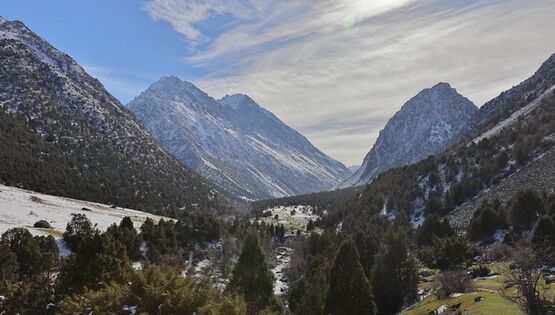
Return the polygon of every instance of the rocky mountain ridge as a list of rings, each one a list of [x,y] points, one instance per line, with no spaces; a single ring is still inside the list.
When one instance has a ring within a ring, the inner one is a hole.
[[[270,112],[264,109],[247,95],[237,94],[227,96],[217,101],[193,85],[174,76],[161,78],[127,105],[136,116],[151,132],[166,149],[182,162],[235,196],[249,200],[295,195],[331,189],[351,173],[343,164],[330,158],[316,148],[303,136],[286,125]]]
[[[381,173],[389,169],[415,163],[444,149],[451,139],[457,135],[466,123],[477,111],[477,107],[470,101],[461,95],[447,83],[440,83],[431,88],[424,90],[404,104],[402,108],[390,119],[383,130],[381,130],[375,144],[365,158],[361,168],[339,186],[343,188],[367,184]]]
[[[5,135],[4,139],[10,147],[2,153],[11,156],[19,156],[16,160],[0,166],[1,182],[7,184],[54,194],[152,211],[157,210],[207,208],[212,206],[217,194],[213,187],[180,163],[164,150],[142,125],[137,122],[132,114],[107,92],[99,81],[93,78],[69,56],[58,50],[30,30],[21,22],[2,19],[0,25],[0,107],[3,111],[2,120],[23,130],[17,136],[25,135],[33,141],[33,145],[15,137]],[[48,172],[54,165],[60,168],[58,173],[62,174],[57,181],[51,181],[51,176],[43,176],[38,169]],[[27,159],[34,162],[33,170],[26,170],[30,165],[24,163]],[[42,183],[38,177],[44,178]],[[19,172],[12,171],[19,168]]]

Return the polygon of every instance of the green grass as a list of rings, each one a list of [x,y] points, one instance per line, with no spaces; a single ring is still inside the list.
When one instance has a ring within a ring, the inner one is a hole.
[[[429,296],[412,309],[401,313],[403,315],[425,315],[443,305],[452,306],[461,303],[459,309],[463,314],[480,315],[500,314],[507,315],[519,315],[523,314],[519,309],[517,305],[494,293],[488,292],[474,292],[472,293],[468,293],[458,297],[450,298],[439,300],[433,295]],[[479,302],[474,302],[474,299],[480,296],[484,297],[485,299]]]
[[[489,279],[479,280],[472,281],[472,287],[477,289],[481,289],[498,291],[504,288],[504,278],[501,276],[497,276],[499,277]]]
[[[514,315],[523,313],[516,304],[503,297],[501,293],[505,285],[505,278],[501,275],[494,278],[481,280],[472,281],[471,286],[472,293],[467,293],[461,296],[439,300],[435,295],[430,295],[410,310],[406,311],[400,314],[407,315],[426,315],[430,312],[436,310],[443,305],[452,306],[461,303],[458,309],[464,314],[481,315],[491,314]],[[434,277],[438,274],[438,270],[432,270],[434,275],[425,279],[429,282],[419,282],[419,289],[429,289],[433,281]],[[493,272],[501,272],[507,263],[497,262],[486,265]],[[555,300],[555,284],[550,284],[548,295]],[[474,302],[474,298],[480,296],[486,298],[479,302]],[[508,294],[513,294],[513,289],[509,289]],[[477,267],[473,265],[470,269]],[[428,269],[421,268],[420,271]]]

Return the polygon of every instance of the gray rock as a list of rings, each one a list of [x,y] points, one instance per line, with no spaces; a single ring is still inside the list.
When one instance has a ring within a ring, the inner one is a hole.
[[[33,227],[38,228],[40,228],[51,229],[52,227],[49,222],[48,222],[45,220],[40,220],[36,222],[35,222],[33,226]]]
[[[425,89],[406,103],[388,122],[384,129],[380,131],[378,139],[365,158],[362,167],[338,187],[343,188],[366,184],[383,172],[392,168],[415,163],[443,150],[452,138],[456,136],[463,126],[479,109],[469,100],[461,95],[447,83],[440,83],[429,89]]]

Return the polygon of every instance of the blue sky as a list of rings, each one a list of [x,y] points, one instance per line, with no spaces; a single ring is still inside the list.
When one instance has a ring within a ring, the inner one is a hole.
[[[555,50],[555,41],[550,40],[555,32],[555,1],[549,0],[202,0],[107,0],[85,1],[3,0],[0,4],[0,15],[8,19],[19,19],[58,48],[73,57],[125,104],[162,76],[172,74],[193,82],[216,98],[233,93],[246,93],[289,125],[302,133],[326,153],[348,165],[360,164],[389,118],[410,98],[423,89],[442,81],[449,83],[479,106],[532,74]]]
[[[80,1],[68,0],[46,1],[17,0],[0,2],[0,13],[4,18],[21,20],[29,27],[56,47],[70,55],[86,68],[88,72],[99,78],[112,93],[125,104],[150,84],[163,75],[174,74],[190,81],[207,74],[210,69],[187,64],[184,60],[190,53],[188,48],[189,43],[167,23],[153,20],[143,9],[141,1],[125,0],[108,0]]]

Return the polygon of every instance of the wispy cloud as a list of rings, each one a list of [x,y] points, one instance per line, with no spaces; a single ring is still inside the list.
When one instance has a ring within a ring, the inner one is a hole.
[[[547,0],[360,0],[266,1],[262,0],[222,1],[152,0],[145,4],[145,10],[154,18],[166,21],[189,40],[204,43],[185,59],[187,63],[212,69],[212,73],[196,83],[212,94],[218,96],[235,92],[247,93],[286,122],[303,133],[324,151],[348,164],[360,163],[389,117],[420,90],[446,80],[479,105],[528,76],[546,58],[555,51],[555,42],[548,40],[555,31],[555,2]],[[217,16],[228,16],[234,18],[219,34],[203,34],[205,25]]]

